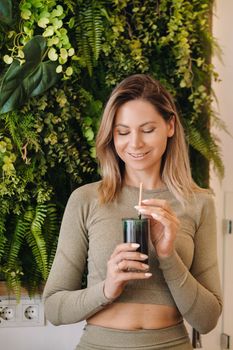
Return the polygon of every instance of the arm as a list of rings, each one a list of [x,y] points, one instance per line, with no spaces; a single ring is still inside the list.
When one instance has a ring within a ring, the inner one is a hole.
[[[213,199],[208,195],[206,195],[203,204],[197,229],[194,236],[194,255],[192,265],[189,271],[176,251],[174,245],[176,235],[179,225],[178,219],[166,201],[154,199],[141,201],[145,205],[137,208],[143,214],[150,215],[154,221],[154,227],[151,233],[151,239],[155,249],[163,275],[170,290],[177,307],[182,315],[190,324],[194,328],[201,333],[206,333],[212,330],[215,326],[221,313],[222,307],[220,281],[217,260],[215,211]]]
[[[109,301],[105,296],[103,291],[104,285],[104,281],[85,289],[81,289],[82,278],[86,263],[88,247],[88,239],[86,231],[86,223],[88,212],[88,207],[80,204],[85,201],[85,193],[75,191],[70,197],[65,210],[61,227],[56,255],[44,290],[45,313],[48,320],[55,325],[75,323],[85,319],[102,309]]]
[[[91,204],[88,204],[88,195],[86,191],[77,189],[71,196],[66,207],[62,222],[57,250],[51,271],[44,290],[45,309],[45,313],[48,320],[55,325],[75,323],[90,317],[104,308],[121,294],[127,281],[137,279],[147,279],[151,277],[151,274],[147,272],[149,266],[142,263],[148,256],[142,256],[137,250],[138,246],[130,243],[118,244],[107,262],[107,271],[105,280],[81,290],[82,278],[86,263],[88,251],[88,240],[87,229],[89,226],[90,208]],[[128,272],[128,268],[140,270],[142,272]],[[90,195],[93,196],[93,190]]]
[[[210,331],[215,327],[222,310],[221,290],[217,259],[215,211],[213,200],[210,196],[204,204],[201,215],[199,226],[195,234],[194,241],[194,256],[190,272],[175,251],[168,257],[159,258],[160,265],[167,283],[178,308],[181,313],[191,326],[201,333],[206,333]]]

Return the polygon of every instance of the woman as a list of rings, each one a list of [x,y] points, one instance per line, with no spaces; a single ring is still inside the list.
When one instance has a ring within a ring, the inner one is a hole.
[[[187,350],[192,348],[183,322],[183,318],[193,327],[201,333],[206,333],[214,328],[221,312],[221,296],[216,251],[216,239],[215,216],[213,200],[209,191],[199,188],[192,179],[183,130],[172,98],[159,82],[146,75],[136,74],[125,79],[113,91],[106,106],[97,136],[96,149],[102,173],[102,181],[80,187],[73,192],[67,204],[62,223],[56,256],[44,292],[46,317],[55,325],[74,323],[83,320],[88,321],[77,349],[83,350],[100,349],[168,349]],[[123,243],[121,221],[122,217],[137,217],[138,212],[150,218],[149,256],[139,253],[137,244]],[[81,290],[81,283],[86,261],[88,262],[88,281],[87,288]],[[143,202],[137,206],[139,183],[143,183]]]

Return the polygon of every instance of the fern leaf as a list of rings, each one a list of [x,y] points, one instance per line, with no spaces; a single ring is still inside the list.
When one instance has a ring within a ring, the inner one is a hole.
[[[21,301],[20,300],[21,294],[21,280],[19,275],[14,273],[15,272],[8,271],[10,272],[6,273],[6,279],[7,287],[9,291],[13,292],[17,302]]]
[[[49,204],[48,207],[47,214],[43,228],[44,235],[46,239],[46,242],[48,254],[48,270],[50,270],[53,262],[56,251],[58,238],[59,229],[60,223],[58,217],[57,210],[55,204]]]
[[[17,123],[17,120],[15,112],[8,112],[10,113],[6,113],[5,120],[5,125],[7,129],[8,129],[13,140],[19,150],[21,151],[23,145],[22,141],[20,137],[19,130]]]
[[[211,119],[211,125],[217,128],[222,131],[223,131],[231,137],[232,137],[232,135],[229,130],[228,127],[224,121],[218,116],[217,112],[213,112],[212,110]]]
[[[74,10],[75,6],[75,2],[71,0],[63,0],[64,5],[66,5],[69,10],[74,14],[75,12],[75,8]]]
[[[46,238],[47,246],[50,247],[50,245],[53,241],[55,236],[58,235],[59,225],[59,221],[56,206],[55,204],[49,203],[47,207],[47,211],[45,221],[43,226],[43,230],[45,238]]]
[[[6,220],[6,214],[3,214],[1,211],[0,216],[1,214],[0,219],[0,262],[5,250],[5,246],[7,241],[7,239],[4,234],[4,233],[6,230],[5,226]]]
[[[33,219],[31,222],[31,228],[29,232],[26,236],[26,239],[30,247],[31,247],[32,253],[34,257],[38,267],[38,269],[41,273],[44,280],[47,278],[48,274],[48,256],[46,246],[46,242],[43,236],[42,232],[42,228],[44,221],[46,217],[47,207],[45,204],[38,204],[35,211]]]
[[[6,113],[5,120],[5,125],[7,129],[8,129],[13,141],[21,153],[23,145],[27,142],[34,145],[37,151],[40,147],[38,141],[38,136],[36,133],[34,129],[35,120],[34,116],[30,113],[26,114],[22,116],[19,111],[11,111],[13,112]]]
[[[199,130],[192,126],[187,125],[188,137],[188,141],[192,146],[195,149],[201,153],[207,160],[212,161],[214,166],[218,173],[221,179],[224,175],[224,166],[221,158],[220,149],[213,135],[210,135],[209,132],[202,131],[202,135],[200,131],[201,130]]]
[[[56,236],[52,244],[52,246],[50,252],[48,264],[48,268],[50,272],[51,266],[52,268],[53,261],[56,253],[58,240],[58,236],[57,238]]]
[[[21,217],[23,216],[19,216],[16,220],[16,223],[14,232],[11,238],[11,241],[8,255],[7,260],[7,268],[12,269],[15,267],[18,256],[21,246],[22,245],[25,233],[28,229],[28,227],[27,223],[25,223],[23,218]]]
[[[23,283],[24,286],[27,290],[30,297],[33,297],[37,292],[38,294],[39,290],[41,283],[41,274],[39,270],[38,272],[38,268],[35,260],[33,260],[31,261],[30,270],[25,271],[25,277]]]
[[[94,58],[95,61],[99,60],[98,59],[101,48],[101,42],[103,31],[101,12],[100,8],[95,5],[96,4],[92,2],[91,6],[86,10],[85,14],[85,18],[84,20],[86,32],[88,38],[88,42],[92,50]]]
[[[0,263],[3,256],[5,248],[5,247],[7,240],[3,233],[4,232],[0,232]]]
[[[93,66],[92,62],[91,51],[88,41],[87,35],[85,30],[83,14],[82,11],[80,11],[77,16],[77,22],[78,24],[76,28],[76,34],[77,44],[79,52],[79,55],[82,56],[83,59],[88,70],[90,77],[92,74]]]
[[[104,31],[102,15],[101,4],[94,1],[89,1],[80,10],[77,16],[77,22],[78,24],[76,28],[76,36],[78,48],[83,58],[88,69],[90,75],[92,75],[93,67],[98,59],[101,49],[102,36]]]

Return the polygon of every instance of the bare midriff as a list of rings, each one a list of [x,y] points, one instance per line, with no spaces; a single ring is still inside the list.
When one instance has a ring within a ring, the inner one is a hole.
[[[149,304],[125,303],[114,303],[107,306],[107,307],[91,317],[87,321],[87,323],[98,326],[119,329],[126,330],[149,329],[157,329],[169,327],[177,324],[182,321],[182,316],[176,308],[170,306]]]

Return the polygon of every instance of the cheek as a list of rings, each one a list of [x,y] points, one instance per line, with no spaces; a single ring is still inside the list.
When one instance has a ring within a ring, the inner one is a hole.
[[[156,139],[157,140],[153,139],[155,140],[151,142],[154,144],[154,148],[161,151],[165,151],[167,146],[167,142],[168,138],[164,135],[159,135],[161,136]]]
[[[165,151],[167,147],[168,138],[165,138],[165,140],[164,138],[162,142],[161,140],[161,146],[163,149],[163,151]]]
[[[115,150],[117,151],[118,154],[123,148],[124,148],[126,144],[126,140],[122,138],[120,138],[116,136],[113,138]]]
[[[121,158],[121,150],[119,146],[119,144],[114,138],[113,142],[114,140],[114,146],[116,154]]]

